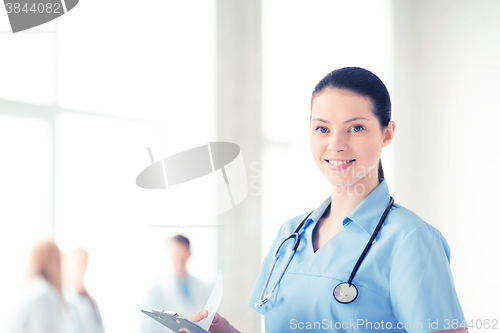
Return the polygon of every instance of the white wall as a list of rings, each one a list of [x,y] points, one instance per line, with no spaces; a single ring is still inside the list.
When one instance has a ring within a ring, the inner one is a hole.
[[[395,197],[397,201],[418,213],[421,217],[441,230],[451,246],[451,264],[456,286],[466,318],[476,322],[495,319],[499,320],[500,274],[497,266],[500,244],[497,239],[500,232],[497,202],[500,185],[498,147],[500,140],[497,127],[500,123],[500,98],[498,92],[500,85],[500,2],[494,0],[472,1],[396,1],[394,3],[394,26],[395,72],[394,116],[397,124],[395,141],[396,180]],[[471,332],[490,331],[484,329],[470,329]]]

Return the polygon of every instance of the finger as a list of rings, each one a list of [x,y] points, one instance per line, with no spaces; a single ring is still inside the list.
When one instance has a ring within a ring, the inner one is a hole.
[[[190,333],[190,331],[189,330],[185,328],[180,328],[182,329],[179,329],[178,333]]]
[[[195,314],[190,317],[190,321],[194,322],[198,322],[207,317],[208,315],[208,311],[204,309]]]

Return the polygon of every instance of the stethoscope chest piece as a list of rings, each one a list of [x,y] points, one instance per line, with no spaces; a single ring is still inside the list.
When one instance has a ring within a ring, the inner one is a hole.
[[[333,293],[334,298],[339,302],[344,304],[353,302],[356,298],[358,293],[356,288],[354,284],[349,284],[345,282],[344,282],[337,285],[334,290]]]

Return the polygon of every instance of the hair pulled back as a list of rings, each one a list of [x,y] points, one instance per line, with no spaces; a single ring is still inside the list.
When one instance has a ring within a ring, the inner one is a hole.
[[[43,240],[38,242],[32,247],[26,277],[31,278],[37,276],[43,277],[48,282],[53,285],[62,299],[61,264],[61,257],[59,249],[56,243],[51,240]]]

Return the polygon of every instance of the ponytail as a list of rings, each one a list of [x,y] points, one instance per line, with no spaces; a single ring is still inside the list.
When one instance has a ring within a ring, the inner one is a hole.
[[[378,171],[378,178],[384,179],[384,174],[381,161],[379,158]]]

